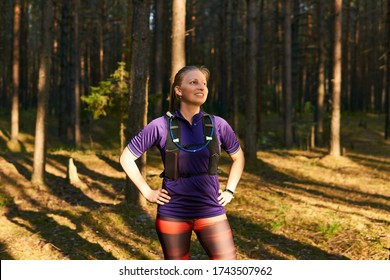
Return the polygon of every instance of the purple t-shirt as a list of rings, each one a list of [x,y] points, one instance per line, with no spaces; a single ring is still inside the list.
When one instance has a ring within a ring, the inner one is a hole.
[[[218,203],[219,187],[218,175],[207,175],[194,176],[186,178],[181,177],[176,180],[165,178],[163,180],[162,187],[167,190],[171,198],[170,202],[164,205],[159,205],[158,210],[158,214],[162,216],[176,218],[206,218],[220,215],[225,213],[225,208]],[[168,127],[166,117],[164,116],[153,120],[136,136],[129,142],[127,146],[136,157],[139,157],[151,147],[156,146],[163,157],[168,134]],[[192,126],[178,111],[175,116],[180,118],[180,143],[182,146],[189,145],[198,145],[204,142],[203,127],[203,111],[195,115],[192,120]],[[190,153],[183,151],[179,151],[179,163],[180,173],[203,173],[208,171],[209,155],[209,150],[206,148],[196,153]],[[219,146],[229,154],[234,154],[241,148],[234,132],[230,125],[223,119],[217,116],[212,116]]]

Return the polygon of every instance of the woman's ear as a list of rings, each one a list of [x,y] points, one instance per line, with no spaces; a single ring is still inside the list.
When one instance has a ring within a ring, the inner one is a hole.
[[[178,97],[181,97],[182,94],[179,86],[175,86],[174,89],[175,92]]]

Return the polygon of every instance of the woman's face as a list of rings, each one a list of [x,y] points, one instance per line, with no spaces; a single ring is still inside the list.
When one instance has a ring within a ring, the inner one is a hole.
[[[175,87],[175,92],[179,97],[182,103],[185,103],[189,105],[193,105],[200,106],[204,104],[206,100],[208,95],[207,80],[204,74],[199,70],[191,70],[184,75],[181,85]]]

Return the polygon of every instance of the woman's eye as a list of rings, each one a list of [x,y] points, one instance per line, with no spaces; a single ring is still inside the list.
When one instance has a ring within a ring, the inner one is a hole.
[[[199,84],[200,83],[207,87],[207,83],[205,82],[191,81],[190,80],[189,84]]]

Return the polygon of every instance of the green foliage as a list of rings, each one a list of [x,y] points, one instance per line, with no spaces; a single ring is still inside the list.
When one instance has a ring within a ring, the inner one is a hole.
[[[312,102],[306,102],[304,106],[303,113],[304,116],[309,116],[311,117],[313,115],[315,108],[311,103]]]
[[[87,105],[86,110],[92,113],[94,119],[98,119],[102,116],[110,115],[124,120],[127,116],[128,97],[129,85],[129,73],[125,69],[125,62],[119,62],[117,70],[105,81],[101,81],[97,87],[91,86],[91,91],[90,95],[81,97],[81,98]]]
[[[260,146],[262,150],[263,149],[271,149],[269,148],[280,146],[282,141],[281,139],[278,139],[278,136],[276,132],[272,131],[265,131],[259,135],[258,142],[258,146]]]
[[[8,205],[12,202],[12,200],[8,195],[1,193],[0,194],[0,209],[7,206]]]

